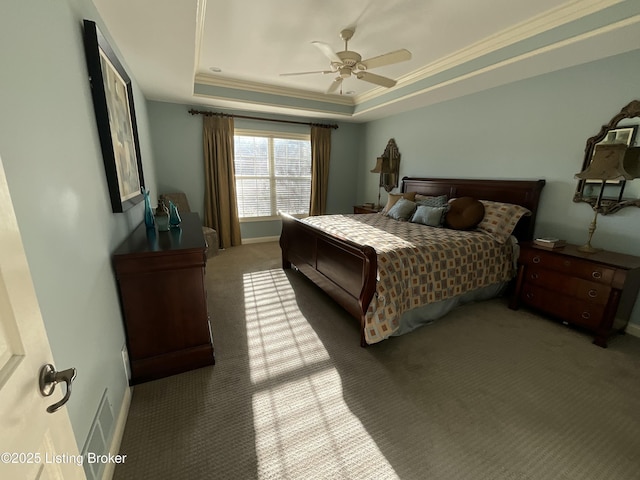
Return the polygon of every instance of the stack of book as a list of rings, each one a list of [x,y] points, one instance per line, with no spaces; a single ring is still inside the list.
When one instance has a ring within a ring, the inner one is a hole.
[[[564,247],[566,245],[566,241],[558,238],[550,237],[537,237],[533,242],[535,246],[542,248],[552,249]]]

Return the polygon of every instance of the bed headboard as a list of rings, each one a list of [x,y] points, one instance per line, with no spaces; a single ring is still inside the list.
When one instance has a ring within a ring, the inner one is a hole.
[[[467,196],[482,200],[487,200],[521,205],[531,211],[531,216],[522,217],[513,233],[520,241],[529,240],[533,238],[538,205],[541,192],[546,180],[502,180],[468,179],[423,178],[403,177],[402,192],[415,192],[425,195],[435,196],[444,195],[451,198]]]

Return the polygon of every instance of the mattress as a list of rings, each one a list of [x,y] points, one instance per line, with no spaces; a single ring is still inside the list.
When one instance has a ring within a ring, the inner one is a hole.
[[[499,243],[487,234],[477,231],[455,230],[396,220],[380,214],[327,215],[308,217],[303,222],[338,237],[363,245],[369,245],[375,249],[377,257],[377,275],[376,292],[366,311],[364,333],[368,344],[376,343],[406,329],[401,322],[404,313],[431,304],[435,304],[492,286],[500,286],[514,277],[516,253],[513,242]]]

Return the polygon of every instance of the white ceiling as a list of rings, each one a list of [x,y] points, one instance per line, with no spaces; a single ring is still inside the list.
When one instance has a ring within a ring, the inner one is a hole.
[[[637,48],[640,42],[637,0],[332,0],[93,0],[124,60],[148,99],[217,108],[227,108],[359,121],[370,120],[560,68]],[[355,92],[348,95],[325,95],[334,76],[318,74],[284,77],[280,73],[328,70],[330,61],[310,42],[319,41],[330,44],[336,52],[345,49],[338,33],[347,26],[356,30],[348,48],[368,58],[406,47],[412,54],[412,60],[375,69],[374,73],[399,80],[395,88],[385,89],[352,77],[344,80],[343,91]],[[220,73],[211,72],[211,67],[220,68]]]

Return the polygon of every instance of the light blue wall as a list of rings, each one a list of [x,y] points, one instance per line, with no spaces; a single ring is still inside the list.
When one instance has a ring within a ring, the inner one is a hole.
[[[191,106],[152,101],[148,103],[154,155],[158,176],[158,193],[181,191],[186,193],[192,210],[197,211],[203,218],[204,190],[204,170],[202,128],[202,116],[193,116],[188,113]],[[338,122],[339,128],[332,131],[332,149],[327,207],[327,213],[342,213],[351,211],[356,197],[357,160],[360,155],[362,125],[352,123]],[[241,222],[242,239],[280,236],[281,221]],[[309,127],[305,126],[251,120],[236,118],[235,128],[300,133],[309,133]],[[321,123],[318,119],[291,118],[286,116],[236,111],[231,113],[270,118],[298,121],[311,121]],[[324,123],[336,123],[331,120]]]
[[[97,131],[84,54],[82,19],[96,20],[104,34],[109,35],[90,0],[3,0],[0,5],[0,151],[34,283],[56,365],[60,369],[76,367],[78,371],[68,409],[78,446],[82,449],[105,388],[115,416],[119,413],[127,383],[121,353],[125,338],[110,255],[115,248],[143,218],[142,203],[124,214],[112,214]],[[155,176],[150,141],[145,100],[136,87],[135,98],[145,177],[151,189],[155,190]]]
[[[389,138],[395,138],[402,157],[400,168],[401,176],[421,176],[474,178],[545,179],[547,183],[543,191],[538,214],[536,235],[563,237],[574,244],[586,243],[588,226],[594,214],[587,204],[572,202],[576,184],[574,176],[581,169],[587,137],[592,136],[631,100],[640,98],[640,49],[629,53],[525,80],[366,124],[358,180],[358,202],[375,201],[377,194],[376,178],[367,173],[377,156],[382,153]],[[593,240],[594,245],[629,254],[640,255],[640,208],[627,208],[613,215],[598,217],[598,227]],[[640,302],[636,303],[632,321],[640,325]]]
[[[526,179],[541,178],[546,180],[537,221],[537,235],[559,236],[579,245],[585,242],[593,211],[586,205],[572,202],[576,184],[574,176],[581,168],[586,140],[631,100],[640,97],[637,80],[640,76],[640,49],[625,54],[536,77],[380,120],[358,125],[344,122],[334,131],[328,208],[330,213],[348,212],[354,203],[377,202],[377,177],[369,172],[390,138],[395,138],[402,155],[400,174],[411,176]],[[151,124],[160,188],[184,190],[195,199],[200,212],[204,192],[202,154],[201,119],[187,114],[188,106],[150,102]],[[640,255],[640,208],[627,208],[611,216],[600,217],[593,243],[615,251]],[[243,238],[277,236],[280,230],[279,221],[242,224]],[[632,315],[632,322],[640,325],[640,301]],[[258,126],[245,124],[238,120],[237,125],[252,128]],[[259,124],[263,128],[271,128],[272,124]]]

